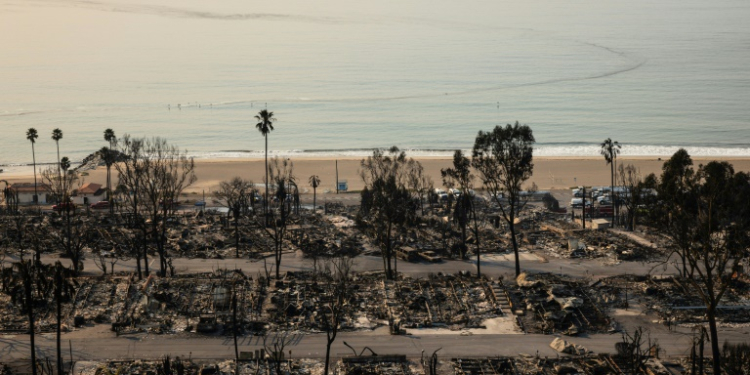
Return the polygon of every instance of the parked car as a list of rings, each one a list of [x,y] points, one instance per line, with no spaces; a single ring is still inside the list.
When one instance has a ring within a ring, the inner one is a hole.
[[[583,198],[573,198],[572,200],[571,198],[570,206],[573,208],[581,208],[583,205]],[[586,206],[588,207],[592,206],[592,201],[587,199],[586,202]]]
[[[95,203],[90,206],[91,209],[107,209],[111,206],[110,205],[108,201],[100,201]]]
[[[460,197],[462,193],[460,189],[455,188],[451,188],[450,190],[449,188],[449,194],[450,194],[456,198],[456,199],[460,198]]]
[[[422,257],[422,258],[429,262],[441,262],[442,258],[438,255],[432,251],[423,251],[418,254]]]
[[[206,206],[206,202],[202,200],[200,200],[195,202],[195,206],[201,207],[205,207]]]
[[[73,202],[64,202],[52,206],[52,210],[58,211],[70,209],[71,210],[75,210],[76,206]]]

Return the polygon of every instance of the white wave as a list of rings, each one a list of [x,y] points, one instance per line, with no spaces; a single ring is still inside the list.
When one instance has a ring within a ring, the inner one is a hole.
[[[692,146],[635,145],[623,145],[619,156],[650,156],[667,157],[672,155],[681,148],[685,148],[692,157],[750,157],[750,147],[726,147]],[[269,157],[294,158],[300,159],[304,158],[365,157],[372,154],[372,149],[342,149],[340,150],[269,150]],[[593,144],[588,145],[541,145],[534,148],[534,156],[541,157],[600,157],[601,146]],[[235,158],[262,159],[265,155],[264,150],[249,150],[245,151],[231,151],[190,153],[196,159],[230,159]],[[415,149],[403,148],[408,157],[451,157],[454,151],[445,149]],[[471,155],[471,149],[462,149],[466,155]]]
[[[691,156],[712,157],[726,157],[730,156],[739,157],[745,157],[750,156],[750,147],[722,147],[700,146],[676,146],[654,145],[623,145],[620,151],[620,156],[670,156],[683,147]],[[595,156],[599,157],[601,148],[599,145],[557,145],[553,146],[541,146],[535,147],[534,156],[571,156],[576,157]]]

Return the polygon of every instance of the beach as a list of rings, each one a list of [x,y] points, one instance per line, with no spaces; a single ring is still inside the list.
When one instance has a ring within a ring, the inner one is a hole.
[[[535,183],[540,190],[566,189],[575,186],[606,186],[610,184],[610,168],[601,156],[597,158],[567,157],[543,157],[534,159],[534,173],[528,184]],[[290,159],[294,166],[294,174],[303,193],[313,193],[308,181],[311,175],[318,175],[321,181],[317,194],[335,193],[335,187],[337,164],[339,180],[348,182],[349,191],[357,191],[365,187],[359,174],[361,158],[342,158],[338,159],[318,158]],[[236,176],[262,184],[264,159],[197,159],[195,172],[198,180],[186,189],[185,193],[209,194],[216,189],[221,181],[227,181]],[[659,176],[666,158],[650,157],[619,158],[617,164],[632,164],[638,168],[642,176],[654,173]],[[443,186],[439,171],[452,165],[452,159],[443,157],[415,158],[421,162],[427,175],[431,177],[436,188]],[[726,161],[733,165],[736,171],[750,172],[750,158],[694,158],[694,167],[715,160]],[[84,182],[92,182],[104,185],[106,181],[106,168],[101,166],[94,170],[87,171],[88,175],[83,177]],[[33,177],[30,173],[29,174],[0,175],[0,177],[10,183],[21,182],[33,182]],[[113,181],[117,181],[117,174],[113,167]],[[478,176],[475,180],[475,185],[481,185]]]

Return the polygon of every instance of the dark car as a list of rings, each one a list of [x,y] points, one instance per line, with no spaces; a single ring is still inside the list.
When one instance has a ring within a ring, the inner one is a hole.
[[[110,206],[108,201],[100,201],[95,203],[90,206],[91,209],[108,209]]]
[[[71,210],[75,210],[76,206],[73,202],[64,202],[52,206],[52,209],[56,211],[66,210],[70,209]]]

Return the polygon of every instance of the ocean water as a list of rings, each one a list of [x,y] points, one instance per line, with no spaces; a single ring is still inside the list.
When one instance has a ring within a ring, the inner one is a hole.
[[[55,143],[49,138],[54,127],[64,130],[59,152],[76,161],[105,145],[102,134],[106,128],[136,136],[161,136],[198,157],[262,157],[264,143],[252,117],[266,107],[278,118],[268,144],[273,154],[295,157],[366,155],[372,147],[399,146],[414,155],[449,155],[454,148],[470,149],[477,131],[516,121],[532,126],[537,142],[536,156],[598,156],[598,144],[608,136],[623,144],[623,155],[670,155],[680,146],[702,156],[750,156],[750,2],[745,0],[523,1],[471,0],[464,2],[433,0],[363,2],[338,0],[311,1],[195,0],[0,0],[0,166],[11,167],[31,163],[31,147],[24,134],[33,126],[41,133],[36,145],[37,162],[48,163],[56,159]]]

